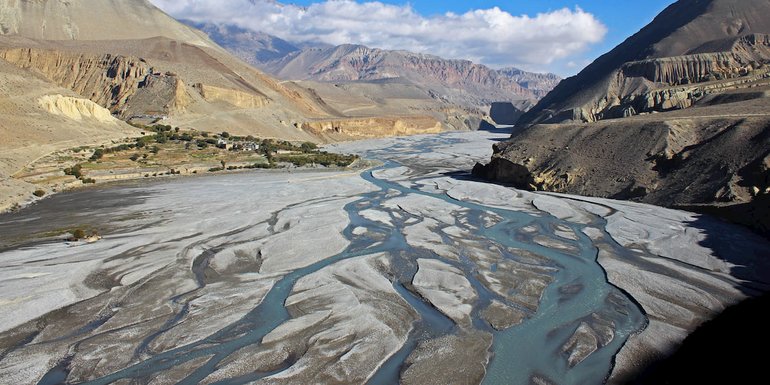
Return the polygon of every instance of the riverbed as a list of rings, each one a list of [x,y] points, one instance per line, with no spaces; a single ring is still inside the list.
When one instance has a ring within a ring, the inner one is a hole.
[[[525,192],[472,179],[469,172],[475,162],[489,159],[492,143],[507,138],[504,132],[474,132],[387,139],[332,145],[328,151],[355,153],[384,165],[368,171],[257,172],[106,186],[56,195],[17,213],[0,215],[0,382],[19,384],[397,384],[583,384],[620,383],[650,362],[666,355],[696,327],[732,304],[770,290],[769,242],[746,230],[699,215],[628,202]],[[97,228],[104,238],[96,243],[67,242],[56,234],[75,227]]]

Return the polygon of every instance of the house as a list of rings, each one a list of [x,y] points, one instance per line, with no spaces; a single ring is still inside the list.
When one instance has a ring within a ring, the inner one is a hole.
[[[260,145],[254,142],[247,142],[242,145],[243,152],[244,151],[257,151],[260,149]]]
[[[221,149],[225,149],[228,147],[228,143],[226,140],[219,138],[216,143],[216,147],[220,148]]]

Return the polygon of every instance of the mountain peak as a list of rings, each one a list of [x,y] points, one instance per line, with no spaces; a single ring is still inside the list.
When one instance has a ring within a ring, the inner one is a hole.
[[[522,117],[521,124],[529,124],[546,122],[553,123],[573,120],[592,121],[666,109],[668,105],[654,106],[645,111],[640,111],[641,106],[629,104],[631,99],[671,85],[684,82],[693,83],[732,75],[723,72],[724,60],[729,60],[736,74],[751,61],[769,59],[770,56],[758,57],[754,54],[733,52],[732,45],[742,36],[770,33],[770,1],[764,0],[680,0],[667,8],[649,24],[614,49],[599,58],[577,75],[562,82],[535,107]],[[712,56],[686,57],[695,53],[709,51]],[[680,79],[672,79],[668,76],[659,76],[661,71],[676,75]],[[725,50],[722,57],[717,57],[716,46]],[[676,58],[663,63],[664,58]]]
[[[75,0],[19,0],[5,3],[0,9],[0,35],[16,35],[39,40],[131,40],[156,37],[160,36],[198,46],[213,46],[210,40],[203,34],[179,23],[146,0],[101,0],[97,1]]]

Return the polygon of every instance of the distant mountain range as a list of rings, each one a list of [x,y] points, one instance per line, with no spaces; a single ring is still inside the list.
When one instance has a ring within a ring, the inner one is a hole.
[[[237,56],[270,74],[282,79],[324,82],[372,82],[393,79],[405,80],[419,87],[436,91],[452,102],[477,107],[487,107],[495,102],[526,100],[532,102],[539,100],[562,80],[556,75],[532,73],[513,68],[497,70],[465,60],[451,60],[429,55],[402,51],[386,50],[351,44],[336,46],[312,44],[297,44],[263,33],[252,31],[231,25],[204,23],[184,22],[201,30],[213,40]]]

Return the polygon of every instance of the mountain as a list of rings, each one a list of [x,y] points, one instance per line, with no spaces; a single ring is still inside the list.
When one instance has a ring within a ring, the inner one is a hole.
[[[15,0],[4,1],[0,8],[0,31],[4,35],[17,35],[40,40],[135,40],[163,36],[170,39],[200,46],[214,46],[210,40],[202,33],[177,22],[146,0],[101,0],[97,2],[78,0],[65,1],[43,0]]]
[[[237,58],[211,40],[202,32],[176,21],[145,0],[15,0],[0,2],[0,162],[0,202],[9,202],[31,194],[35,187],[12,178],[22,167],[55,151],[87,145],[99,145],[130,136],[138,136],[140,131],[124,122],[148,123],[162,120],[165,124],[211,132],[227,131],[234,134],[299,141],[328,141],[389,135],[436,132],[447,128],[447,111],[402,110],[400,114],[385,116],[376,114],[348,116],[330,106],[312,90],[292,82],[281,82]]]
[[[303,45],[290,43],[274,36],[224,24],[197,23],[186,21],[191,25],[204,31],[216,42],[244,60],[280,79],[331,83],[378,82],[395,79],[414,85],[458,106],[487,110],[493,102],[515,102],[525,100],[533,103],[547,94],[561,80],[557,75],[532,73],[512,68],[497,70],[465,60],[450,60],[431,55],[419,54],[403,51],[386,50],[351,44],[336,46]]]
[[[267,72],[284,79],[308,80],[331,82],[372,81],[385,79],[402,78],[422,87],[463,92],[466,99],[469,95],[477,105],[488,105],[492,102],[522,100],[536,100],[543,96],[551,88],[531,90],[504,73],[466,60],[450,60],[431,55],[417,54],[405,51],[384,50],[358,45],[343,45],[329,48],[312,48],[290,53],[283,58],[256,64]],[[520,71],[517,75],[525,85],[524,72]],[[527,73],[533,80],[536,74]]]
[[[201,32],[176,21],[145,0],[114,0],[95,2],[81,0],[65,1],[43,1],[21,0],[2,5],[0,28],[4,33],[0,44],[0,59],[31,72],[57,86],[69,89],[109,110],[116,116],[124,120],[140,118],[167,118],[171,124],[212,131],[222,130],[290,139],[312,139],[312,135],[297,128],[292,122],[299,124],[308,118],[329,116],[322,105],[292,84],[284,85],[234,57]]]
[[[509,78],[524,88],[533,92],[538,99],[542,98],[555,88],[562,80],[560,77],[554,74],[546,73],[536,73],[524,71],[513,67],[510,67],[501,69],[495,72]]]
[[[599,58],[577,75],[562,82],[521,119],[520,124],[553,123],[572,121],[592,121],[689,107],[703,95],[732,90],[741,86],[735,83],[766,76],[768,69],[762,64],[770,58],[770,47],[767,34],[770,30],[770,1],[689,0],[676,2],[663,11],[654,21],[614,49]]]
[[[477,165],[473,172],[478,176],[531,189],[634,200],[658,205],[712,213],[749,226],[764,234],[770,234],[770,55],[770,0],[680,0],[669,7],[639,32],[589,66],[575,77],[565,80],[521,118],[510,140],[497,144],[489,165]]]
[[[198,23],[188,20],[181,20],[181,22],[194,27],[208,35],[212,40],[216,42],[236,56],[253,65],[283,58],[292,53],[301,51],[302,48],[277,37],[264,33],[256,32],[233,25],[209,23]]]

